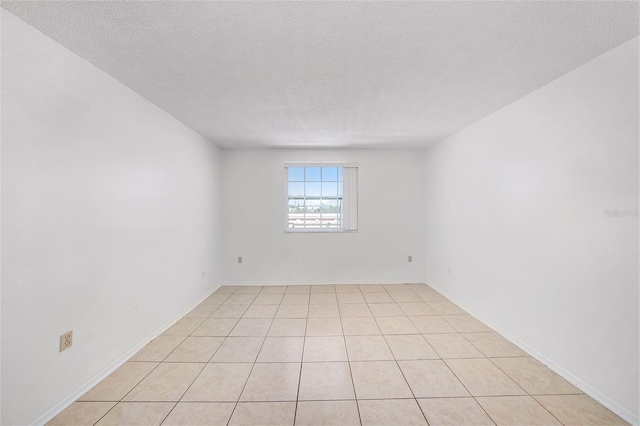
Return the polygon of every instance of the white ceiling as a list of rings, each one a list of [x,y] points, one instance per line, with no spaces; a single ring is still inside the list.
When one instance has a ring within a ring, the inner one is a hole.
[[[277,146],[300,147],[419,147],[434,143],[514,101],[610,49],[638,35],[638,1],[617,2],[555,1],[547,2],[484,1],[470,2],[282,2],[132,1],[48,2],[2,1],[3,7],[103,70],[222,147]]]

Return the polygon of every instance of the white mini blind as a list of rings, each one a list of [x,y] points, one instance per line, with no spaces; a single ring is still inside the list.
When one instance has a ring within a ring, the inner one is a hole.
[[[358,229],[358,167],[343,167],[343,230],[353,231]]]

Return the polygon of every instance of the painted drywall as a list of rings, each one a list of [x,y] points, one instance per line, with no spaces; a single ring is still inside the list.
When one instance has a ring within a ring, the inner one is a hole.
[[[218,148],[111,77],[4,10],[2,13],[2,424],[29,424],[57,405],[212,289],[218,280],[218,232],[221,183]],[[73,328],[74,346],[59,354],[58,336]]]
[[[422,151],[401,150],[223,150],[223,274],[226,283],[315,283],[418,282],[424,279],[424,160]],[[358,231],[351,233],[284,233],[285,197],[284,162],[358,162]],[[237,256],[243,256],[243,264],[237,264]],[[413,255],[413,263],[408,262],[408,255]]]
[[[517,341],[629,421],[638,423],[638,44],[636,37],[427,150],[425,167],[427,282],[473,313]],[[606,212],[618,210],[621,216],[608,216]]]

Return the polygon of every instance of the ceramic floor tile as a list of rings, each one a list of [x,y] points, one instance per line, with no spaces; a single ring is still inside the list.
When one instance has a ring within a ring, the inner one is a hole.
[[[124,398],[125,401],[178,401],[200,373],[206,364],[202,363],[163,363],[159,365],[147,376],[130,392]]]
[[[452,302],[446,301],[438,302],[428,301],[427,304],[429,306],[436,312],[441,315],[466,314],[466,312]]]
[[[384,337],[396,360],[440,359],[438,355],[434,350],[427,342],[423,336],[418,334],[419,335],[388,335]]]
[[[120,367],[82,396],[79,401],[119,401],[159,364],[155,362],[126,362]]]
[[[425,418],[420,409],[415,399],[395,399],[391,400],[359,400],[358,403],[363,426],[398,425],[402,425],[406,426],[413,425],[427,425]]]
[[[337,293],[359,293],[361,292],[359,286],[356,284],[338,284],[340,285],[335,285],[336,294]]]
[[[402,302],[397,304],[405,314],[409,316],[426,316],[430,315],[432,316],[439,315],[424,302]]]
[[[271,336],[290,337],[303,336],[305,335],[307,319],[280,319],[276,318],[273,322],[269,331],[268,335]]]
[[[531,395],[537,395],[552,394],[556,395],[563,394],[581,394],[581,391],[544,365],[533,358],[529,357],[511,357],[509,358],[492,358],[491,360],[503,371],[527,392]]]
[[[424,337],[435,350],[441,358],[445,359],[454,358],[480,358],[484,355],[481,353],[462,336],[459,334],[425,334]]]
[[[182,399],[182,401],[200,401],[235,402],[239,399],[240,395],[252,369],[253,364],[249,363],[211,363],[206,365],[198,377],[190,387]]]
[[[381,331],[385,335],[413,334],[420,333],[406,315],[401,317],[381,317],[375,318]]]
[[[358,286],[360,290],[363,293],[378,292],[382,292],[386,293],[386,291],[382,285],[378,284],[362,284]]]
[[[343,317],[342,320],[343,330],[345,335],[381,335],[381,332],[376,322],[373,317],[368,317],[346,318]]]
[[[307,321],[306,336],[338,336],[343,334],[342,324],[340,318],[309,318]]]
[[[288,286],[284,285],[279,285],[277,286],[264,286],[260,294],[284,294]]]
[[[272,321],[271,319],[248,319],[240,319],[234,328],[230,333],[229,336],[243,336],[245,337],[250,336],[266,336],[267,332],[268,332],[271,325]]]
[[[422,289],[418,290],[414,290],[414,293],[424,301],[427,302],[449,302],[448,299],[441,294],[436,291],[432,289]]]
[[[264,340],[264,337],[228,337],[217,350],[210,362],[242,362],[255,362],[256,359]]]
[[[218,293],[228,294],[226,293],[234,293],[240,287],[238,286],[233,286],[223,285],[215,291],[216,295]]]
[[[439,316],[409,316],[410,319],[419,331],[421,333],[425,334],[448,333],[456,333],[456,330],[452,326]]]
[[[310,286],[308,285],[288,285],[285,294],[305,294],[306,292],[307,296],[310,292]]]
[[[49,425],[93,425],[105,415],[112,407],[116,405],[116,402],[75,402],[68,407],[46,424]]]
[[[339,304],[339,308],[340,314],[342,318],[372,317],[372,314],[367,304]]]
[[[250,375],[240,399],[242,401],[296,401],[298,388],[301,364],[299,363],[256,363]]]
[[[347,400],[343,401],[298,401],[295,419],[296,426],[349,426],[360,425],[360,421],[358,409],[356,401],[352,400],[350,401]]]
[[[477,332],[488,332],[492,331],[490,328],[470,315],[443,315],[442,318],[446,321],[457,331],[462,333]]]
[[[395,283],[391,284],[382,284],[383,288],[389,293],[394,292],[405,292],[412,291],[411,288],[411,284],[402,284]]]
[[[282,304],[300,305],[309,304],[309,300],[310,296],[308,293],[285,293],[281,303]]]
[[[385,341],[384,337],[380,336],[345,336],[346,344],[349,361],[367,361],[394,360],[393,355]]]
[[[224,337],[195,337],[191,336],[181,343],[165,360],[165,362],[196,362],[205,363],[209,361],[224,340]]]
[[[296,407],[296,402],[242,402],[237,404],[229,424],[230,426],[243,425],[278,426],[282,426],[293,425]]]
[[[222,305],[212,314],[210,318],[233,318],[237,319],[241,318],[249,306],[249,304],[230,304],[228,305]]]
[[[379,303],[392,303],[393,301],[389,295],[385,292],[364,292],[363,295],[365,299],[368,304]]]
[[[253,304],[256,305],[279,305],[283,298],[284,294],[272,293],[261,293],[254,299]]]
[[[205,318],[210,316],[220,305],[218,304],[200,304],[184,316],[187,317],[203,317]]]
[[[345,304],[351,304],[355,303],[358,304],[362,304],[366,303],[364,298],[360,292],[346,293],[337,293],[337,297],[338,303]]]
[[[303,363],[302,368],[298,398],[300,400],[332,400],[355,399],[354,391],[348,362],[327,362],[325,363]]]
[[[321,305],[309,305],[308,318],[339,318],[340,316],[338,306],[337,304],[325,304]]]
[[[493,332],[483,332],[481,333],[462,333],[462,335],[482,352],[485,356],[490,357],[528,356],[528,354],[506,339],[497,333]]]
[[[397,302],[421,302],[422,300],[414,293],[410,291],[402,292],[393,292],[389,291],[389,294],[394,301]]]
[[[256,294],[243,294],[235,293],[226,300],[223,305],[228,305],[232,304],[239,305],[248,305],[252,303],[256,298]]]
[[[238,319],[220,318],[209,318],[202,323],[191,335],[196,336],[224,337],[228,335],[238,322]]]
[[[178,321],[172,326],[163,333],[161,334],[164,336],[187,336],[191,334],[205,319],[200,317],[184,317]]]
[[[214,293],[207,298],[201,303],[204,304],[209,304],[220,305],[224,303],[231,295],[231,293]]]
[[[519,386],[499,369],[489,359],[483,358],[481,359],[451,359],[445,361],[454,373],[467,389],[474,396],[495,396],[518,395],[524,395],[525,393]]]
[[[561,423],[536,401],[531,396],[503,396],[501,397],[484,397],[476,398],[477,401],[498,426],[507,425],[523,425],[532,426],[537,425],[541,426],[554,425],[561,425]]]
[[[166,419],[161,425],[165,426],[226,426],[235,407],[235,403],[218,403],[180,402],[174,408]]]
[[[126,425],[138,425],[145,426],[160,425],[171,410],[176,404],[172,402],[120,402],[107,413],[97,424],[98,426],[111,425],[115,425],[119,426]]]
[[[428,399],[418,399],[418,402],[422,409],[430,426],[457,426],[461,425],[470,426],[493,426],[494,422],[490,419],[482,408],[478,404],[474,398],[432,398]]]
[[[238,286],[235,292],[235,294],[252,294],[254,295],[259,293],[263,290],[263,286],[248,286],[244,285],[242,286]]]
[[[159,362],[163,360],[177,347],[185,340],[186,336],[159,336],[152,341],[130,359],[130,361],[155,361]]]
[[[560,421],[566,425],[607,425],[611,426],[616,425],[627,425],[628,423],[588,396],[586,395],[560,395],[550,396],[536,396],[535,399]]]
[[[465,388],[442,360],[419,360],[417,361],[399,361],[398,363],[413,393],[416,398],[449,397],[453,397],[470,396]]]
[[[312,292],[310,296],[310,304],[337,304],[337,299],[335,293],[314,293]]]
[[[334,293],[336,292],[335,287],[335,285],[331,284],[321,284],[319,285],[312,285],[310,289],[310,293],[312,294],[323,293]]]
[[[308,362],[335,361],[348,361],[345,344],[343,336],[334,336],[330,337],[305,337],[303,361]]]
[[[377,399],[400,398],[413,398],[411,391],[395,361],[375,361],[371,362],[350,362],[356,397],[359,399]]]
[[[304,339],[303,337],[267,337],[257,358],[257,362],[301,362],[302,358]]]
[[[253,304],[255,305],[250,305],[241,318],[267,319],[271,319],[275,317],[277,310],[278,312],[279,305],[275,305],[267,304],[263,305],[257,304]]]
[[[380,317],[401,316],[405,316],[405,314],[396,303],[377,303],[375,304],[371,304],[369,307],[374,317]]]
[[[276,318],[296,318],[300,319],[307,318],[309,309],[309,305],[304,304],[302,305],[281,305],[279,306],[276,314]]]

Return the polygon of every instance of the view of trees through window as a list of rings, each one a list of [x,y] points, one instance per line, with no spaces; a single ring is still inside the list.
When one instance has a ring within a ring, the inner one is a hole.
[[[307,167],[288,167],[288,228],[342,228],[342,204],[343,172],[342,167],[330,167],[311,166]]]

